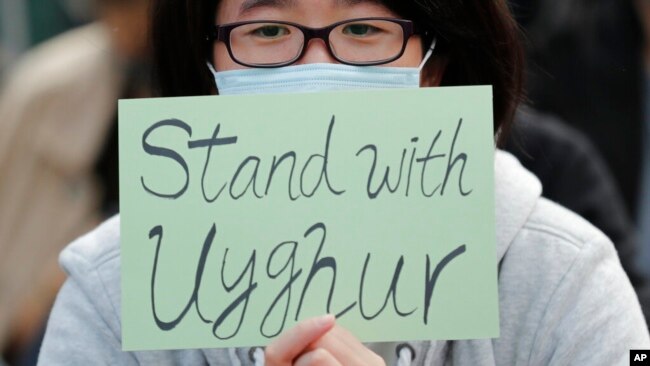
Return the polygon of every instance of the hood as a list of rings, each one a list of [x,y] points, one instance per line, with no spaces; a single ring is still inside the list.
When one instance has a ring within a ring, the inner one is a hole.
[[[537,177],[523,167],[514,156],[498,149],[495,154],[495,211],[497,256],[499,261],[503,258],[510,245],[529,217],[542,194],[542,186]]]

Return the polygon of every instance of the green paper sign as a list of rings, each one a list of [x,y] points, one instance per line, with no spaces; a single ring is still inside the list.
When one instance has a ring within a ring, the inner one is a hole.
[[[494,153],[491,86],[253,96],[217,96],[119,101],[122,297],[122,338],[124,350],[236,347],[264,345],[302,319],[330,312],[363,342],[383,341],[490,338],[499,336],[496,251],[494,219],[493,157]]]

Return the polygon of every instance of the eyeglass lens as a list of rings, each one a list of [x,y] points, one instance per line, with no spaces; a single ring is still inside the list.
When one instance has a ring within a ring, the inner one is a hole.
[[[352,63],[361,63],[378,62],[391,59],[398,55],[402,51],[404,40],[402,25],[386,20],[355,20],[339,25],[331,31],[329,38],[330,48],[337,59]],[[297,27],[285,23],[262,23],[243,24],[233,29],[230,34],[230,46],[234,57],[241,62],[252,65],[267,65],[280,64],[295,61],[301,54],[305,41],[303,32]]]

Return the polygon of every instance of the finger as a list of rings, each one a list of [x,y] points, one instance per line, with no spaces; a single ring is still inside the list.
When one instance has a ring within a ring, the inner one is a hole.
[[[289,365],[298,356],[305,351],[308,346],[329,331],[335,325],[335,319],[333,315],[327,315],[319,317],[313,318],[302,321],[275,340],[265,349],[265,361],[266,365]]]
[[[343,362],[347,365],[362,365],[363,356],[362,355],[363,352],[361,343],[358,348],[351,344],[346,342],[338,336],[338,334],[334,333],[334,328],[332,330],[319,339],[312,345],[313,349],[317,349],[321,348],[326,350],[334,357],[341,362]]]
[[[362,345],[354,339],[348,339],[341,331],[341,326],[335,325],[332,329],[310,345],[310,349],[314,349],[322,348],[326,350],[338,359],[341,354],[354,351],[357,347],[357,345]]]
[[[314,349],[321,348],[326,350],[336,359],[341,363],[345,365],[380,365],[384,364],[383,359],[362,344],[354,335],[344,328],[336,324],[332,329],[310,346]]]
[[[318,348],[306,353],[305,353],[298,358],[294,364],[294,366],[342,366],[340,362],[338,362],[336,358],[326,350],[321,348]]]
[[[348,330],[341,326],[335,324],[335,325],[332,329],[328,334],[333,338],[340,344],[351,350],[357,350],[362,347],[365,348],[361,341]]]

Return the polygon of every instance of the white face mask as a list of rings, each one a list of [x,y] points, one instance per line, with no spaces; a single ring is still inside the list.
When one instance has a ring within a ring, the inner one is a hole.
[[[208,62],[208,66],[213,74],[220,95],[262,94],[285,93],[299,93],[340,90],[349,90],[381,88],[418,88],[420,84],[420,72],[434,51],[436,43],[435,38],[418,68],[399,67],[355,66],[340,64],[323,63],[296,65],[270,69],[260,68],[243,69],[218,72]]]

